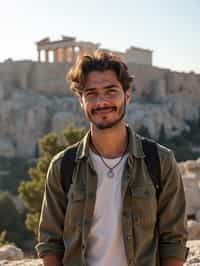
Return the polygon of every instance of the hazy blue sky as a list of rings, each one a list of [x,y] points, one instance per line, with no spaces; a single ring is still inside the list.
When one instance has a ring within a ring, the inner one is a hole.
[[[73,0],[69,1],[65,0],[9,0],[5,1],[1,1],[0,12],[0,62],[10,57],[15,60],[26,59],[36,60],[37,56],[35,42],[43,38],[48,36],[52,39],[59,39],[60,35],[75,36],[79,40],[91,41],[101,43],[102,47],[122,51],[131,46],[135,46],[150,49],[154,51],[153,60],[153,65],[165,68],[169,68],[180,71],[194,71],[200,73],[200,0],[170,0],[166,1],[158,0],[106,0]]]

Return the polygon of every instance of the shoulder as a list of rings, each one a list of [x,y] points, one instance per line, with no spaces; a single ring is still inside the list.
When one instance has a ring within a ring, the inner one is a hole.
[[[58,153],[52,158],[51,163],[52,166],[58,166],[58,165],[60,166],[63,159],[64,159],[65,155],[74,150],[77,149],[78,146],[80,142],[78,142],[74,144],[67,147]]]
[[[72,150],[79,145],[77,144],[79,143],[75,143],[75,144],[69,146],[58,153],[53,157],[49,165],[48,171],[47,174],[47,183],[56,184],[54,183],[60,184],[61,176],[61,171],[63,158],[65,158],[65,154]]]
[[[166,175],[167,172],[173,169],[175,169],[174,170],[178,168],[177,165],[176,158],[175,160],[174,152],[170,149],[168,147],[164,146],[152,139],[145,138],[141,137],[141,139],[144,139],[148,141],[146,142],[150,142],[155,144],[157,149],[159,161],[160,163],[161,175],[162,177]]]
[[[177,162],[175,158],[174,152],[170,149],[164,146],[157,143],[158,152],[160,160],[161,175],[162,179],[170,178],[173,180],[181,176],[180,173],[180,171]]]
[[[174,154],[172,150],[167,147],[162,145],[157,142],[156,143],[156,144],[160,160],[161,163],[167,161],[165,160],[170,160]]]
[[[161,166],[166,164],[175,163],[176,161],[174,154],[174,152],[170,149],[167,147],[160,144],[156,142],[157,147],[158,151],[158,153],[160,160]]]
[[[157,152],[158,150],[158,155],[160,160],[160,164],[161,163],[165,161],[170,159],[171,156],[172,158],[173,153],[174,152],[167,147],[162,145],[155,140],[153,139],[144,137],[138,134],[136,134],[139,139],[143,142],[144,141],[150,144],[155,144],[156,146]]]

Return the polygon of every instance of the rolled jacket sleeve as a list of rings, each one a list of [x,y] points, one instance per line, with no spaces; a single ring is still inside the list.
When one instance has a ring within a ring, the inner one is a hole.
[[[161,191],[158,203],[159,232],[160,236],[159,243],[159,251],[161,259],[172,257],[179,259],[185,260],[188,251],[186,247],[187,233],[186,226],[185,203],[185,197],[183,185],[181,175],[173,153],[173,152],[168,150],[162,157],[161,162]]]
[[[53,159],[49,167],[46,180],[45,189],[42,206],[40,220],[39,225],[38,240],[38,244],[36,245],[36,249],[39,257],[43,257],[47,253],[52,253],[57,254],[63,256],[64,252],[63,235],[64,220],[67,201],[66,196],[61,184],[60,169],[60,159]]]

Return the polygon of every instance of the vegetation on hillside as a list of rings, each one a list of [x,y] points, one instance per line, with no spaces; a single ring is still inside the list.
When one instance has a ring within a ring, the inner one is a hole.
[[[6,190],[15,194],[16,194],[18,185],[20,183],[18,190],[21,197],[27,209],[26,212],[21,213],[16,209],[15,205],[11,200],[9,193],[5,194],[0,193],[0,217],[2,217],[0,223],[0,242],[9,241],[21,244],[20,243],[29,235],[25,229],[24,223],[25,219],[27,228],[36,234],[38,226],[39,219],[43,195],[46,175],[49,164],[54,155],[68,146],[78,141],[85,133],[86,129],[69,126],[65,130],[62,137],[54,133],[49,133],[40,140],[40,144],[42,152],[40,157],[38,158],[35,166],[27,170],[30,165],[28,162],[21,158],[10,159],[2,158],[0,160],[0,170],[5,169],[5,165],[10,171],[9,175],[3,178],[0,177],[0,190]],[[194,150],[193,147],[200,147],[200,119],[195,122],[187,122],[191,128],[190,132],[183,132],[181,135],[168,139],[165,133],[164,126],[161,130],[158,142],[168,147],[174,151],[177,161],[182,161],[192,159],[197,159],[200,155],[200,150]],[[150,137],[148,130],[146,128],[142,128],[138,133],[146,137]],[[29,174],[30,178],[27,177]]]
[[[13,201],[11,194],[8,192],[0,192],[0,218],[1,216],[0,223],[0,244],[4,244],[9,242],[13,242],[20,246],[21,246],[22,242],[28,238],[29,234],[24,224],[24,212],[17,209],[15,204]]]
[[[159,136],[158,142],[163,145],[166,146],[171,149],[174,153],[177,161],[179,162],[189,160],[194,160],[200,157],[200,116],[199,114],[199,119],[196,121],[186,121],[187,123],[190,127],[190,131],[185,131],[181,134],[177,136],[169,138],[166,134],[165,131],[164,126],[162,126],[160,131]],[[150,135],[147,128],[143,127],[137,132],[143,136],[150,138]]]
[[[28,229],[32,231],[36,234],[37,232],[42,201],[44,189],[45,180],[47,171],[51,160],[54,155],[68,146],[78,141],[82,138],[86,131],[86,129],[80,128],[76,128],[72,126],[68,126],[63,133],[64,137],[63,144],[58,135],[54,133],[50,133],[45,136],[40,140],[40,144],[43,152],[40,158],[39,158],[35,167],[30,168],[29,172],[30,180],[26,181],[22,181],[19,187],[19,194],[28,210],[28,213],[26,219],[26,224]]]
[[[11,242],[9,242],[6,238],[6,234],[8,233],[4,230],[5,231],[0,232],[0,247],[4,245],[11,244]]]

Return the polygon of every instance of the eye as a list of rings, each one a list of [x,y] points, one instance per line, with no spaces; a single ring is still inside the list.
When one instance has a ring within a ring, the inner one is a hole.
[[[110,89],[106,92],[109,94],[113,94],[117,93],[117,90],[113,88],[111,89]]]
[[[94,92],[90,92],[86,94],[86,98],[87,96],[96,95],[96,93]]]
[[[85,98],[88,99],[95,98],[97,95],[98,94],[94,91],[90,91],[85,94]]]

